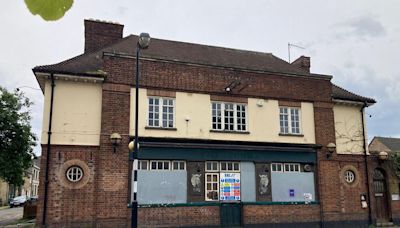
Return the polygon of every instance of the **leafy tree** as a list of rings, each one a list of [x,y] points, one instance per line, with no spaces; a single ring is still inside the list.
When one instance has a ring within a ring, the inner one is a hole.
[[[73,4],[73,0],[25,0],[25,3],[30,12],[34,15],[40,15],[44,20],[48,21],[52,21],[57,20],[63,17],[66,12],[71,8]]]
[[[36,144],[36,136],[31,132],[29,108],[32,103],[29,99],[25,97],[23,93],[19,91],[10,92],[0,86],[0,178],[4,180],[11,185],[16,186],[20,186],[24,184],[24,178],[25,172],[32,164],[32,158],[34,157],[33,148]]]

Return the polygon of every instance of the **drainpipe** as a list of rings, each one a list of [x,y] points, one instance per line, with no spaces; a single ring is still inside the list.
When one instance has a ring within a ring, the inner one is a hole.
[[[42,228],[46,227],[46,223],[47,205],[48,193],[49,175],[50,155],[51,149],[51,145],[52,123],[53,106],[54,94],[54,90],[55,84],[54,80],[54,76],[51,72],[50,76],[51,78],[51,97],[50,104],[49,123],[48,130],[47,149],[46,158],[45,179],[45,184],[44,201],[42,218],[42,222],[41,226]]]
[[[370,186],[369,178],[368,163],[368,157],[366,144],[365,131],[365,124],[364,111],[367,106],[368,108],[368,106],[367,102],[364,102],[364,104],[360,110],[362,119],[362,129],[364,144],[363,142],[363,146],[365,153],[365,157],[364,155],[365,161],[365,167],[367,186],[367,191],[369,204],[368,209],[368,224],[370,224],[372,223],[371,212],[371,205]]]

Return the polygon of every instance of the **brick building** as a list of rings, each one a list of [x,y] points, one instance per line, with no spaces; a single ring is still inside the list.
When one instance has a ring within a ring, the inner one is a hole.
[[[150,47],[142,52],[141,65],[139,115],[139,165],[138,178],[139,226],[154,227],[242,225],[252,227],[264,227],[268,225],[302,227],[341,226],[367,226],[369,220],[375,223],[376,219],[369,193],[364,109],[376,101],[354,94],[331,83],[332,76],[310,73],[310,59],[303,56],[290,64],[270,54],[157,39],[152,39]],[[122,38],[123,25],[90,20],[85,20],[85,50],[83,54],[57,64],[35,67],[33,71],[44,93],[45,99],[42,145],[41,183],[45,180],[47,165],[48,175],[47,201],[44,197],[46,185],[40,184],[40,200],[37,223],[51,227],[68,226],[125,227],[130,224],[130,183],[131,164],[127,145],[133,139],[135,112],[135,54],[138,37],[133,35]],[[122,136],[121,144],[113,145],[109,138],[114,132]],[[48,205],[44,214],[44,202]]]

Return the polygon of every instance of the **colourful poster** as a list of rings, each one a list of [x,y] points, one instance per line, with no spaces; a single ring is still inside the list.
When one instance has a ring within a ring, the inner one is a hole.
[[[220,173],[220,200],[223,201],[240,201],[240,173]]]

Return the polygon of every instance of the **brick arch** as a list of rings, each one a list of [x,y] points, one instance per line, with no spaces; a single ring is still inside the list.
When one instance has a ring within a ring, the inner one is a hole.
[[[70,189],[79,189],[83,187],[89,182],[91,174],[90,168],[88,166],[84,161],[77,159],[73,159],[67,161],[62,164],[58,173],[59,181],[60,179],[60,184],[64,187]],[[83,176],[81,180],[77,182],[72,182],[67,179],[66,175],[67,169],[73,166],[77,166],[80,167],[83,171]]]

